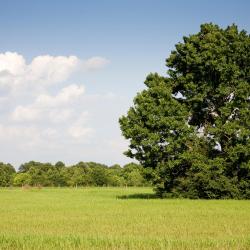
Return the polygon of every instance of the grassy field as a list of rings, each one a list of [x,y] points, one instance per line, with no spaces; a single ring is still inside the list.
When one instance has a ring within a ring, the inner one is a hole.
[[[17,189],[0,189],[0,249],[250,249],[250,201],[225,200],[168,200],[154,199],[151,188],[106,188],[50,189],[44,188],[27,190]]]

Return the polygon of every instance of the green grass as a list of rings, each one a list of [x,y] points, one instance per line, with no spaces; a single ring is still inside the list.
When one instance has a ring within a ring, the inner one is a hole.
[[[180,200],[176,199],[170,200],[154,199],[151,188],[108,188],[50,189],[45,188],[40,190],[36,189],[25,190],[19,189],[0,189],[0,249],[250,249],[250,201],[224,200]]]

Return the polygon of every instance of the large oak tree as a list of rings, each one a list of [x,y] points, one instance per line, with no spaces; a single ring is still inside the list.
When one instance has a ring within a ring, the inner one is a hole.
[[[129,110],[126,116],[121,117],[119,121],[124,137],[130,141],[128,150],[125,154],[138,160],[148,171],[156,187],[157,192],[161,195],[176,197],[203,198],[250,198],[250,108],[250,37],[245,30],[239,31],[236,25],[228,26],[225,30],[214,24],[204,24],[198,33],[187,37],[183,37],[183,42],[177,44],[167,60],[168,75],[164,77],[154,74],[150,74],[145,81],[146,88],[134,98],[134,104]]]

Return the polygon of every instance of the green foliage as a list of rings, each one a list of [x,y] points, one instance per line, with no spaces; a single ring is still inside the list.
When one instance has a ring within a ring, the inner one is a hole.
[[[19,186],[30,185],[32,182],[32,178],[30,174],[28,173],[17,173],[14,178],[13,181],[13,185],[15,186]]]
[[[212,24],[203,24],[199,33],[183,38],[183,43],[179,43],[166,61],[169,69],[167,77],[162,77],[157,74],[150,74],[145,81],[147,89],[137,94],[134,100],[134,106],[130,108],[126,116],[120,118],[120,126],[125,138],[130,140],[129,150],[125,154],[130,157],[137,159],[147,170],[148,176],[154,181],[158,195],[173,197],[206,198],[250,198],[250,111],[250,36],[244,31],[238,31],[237,26],[233,25],[224,29]]]
[[[0,186],[4,187],[9,186],[11,186],[12,185],[13,177],[15,173],[15,170],[12,165],[8,164],[3,164],[5,163],[0,162]]]
[[[80,162],[75,165],[66,167],[63,162],[58,162],[54,165],[47,163],[43,163],[32,161],[20,165],[19,172],[15,173],[15,169],[11,165],[0,163],[0,186],[22,186],[26,185],[35,186],[61,187],[66,186],[74,187],[87,186],[151,186],[150,182],[144,178],[144,170],[140,165],[133,163],[125,165],[123,168],[116,164],[110,167],[105,165],[93,162]]]
[[[146,180],[145,181],[144,172],[142,166],[134,163],[128,163],[130,164],[126,164],[123,168],[123,175],[125,179],[127,185],[130,186],[147,186],[148,184]]]

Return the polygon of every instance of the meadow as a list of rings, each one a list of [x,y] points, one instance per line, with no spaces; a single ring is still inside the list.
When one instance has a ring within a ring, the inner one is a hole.
[[[114,188],[102,187],[96,188],[44,188],[40,189],[4,188],[0,189],[0,249],[136,249],[250,249],[250,202],[245,200],[204,200],[172,199],[156,199],[151,188]]]

